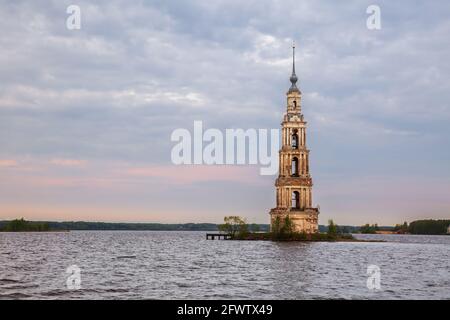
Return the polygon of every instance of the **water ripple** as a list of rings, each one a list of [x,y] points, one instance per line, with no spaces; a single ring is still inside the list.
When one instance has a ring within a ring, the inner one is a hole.
[[[0,299],[450,299],[450,237],[442,236],[378,235],[358,235],[364,239],[387,240],[382,243],[299,243],[281,243],[250,241],[206,241],[203,232],[122,232],[118,231],[80,232],[62,233],[0,233]],[[367,287],[367,267],[370,263],[381,267],[381,290],[370,291]],[[69,290],[66,283],[70,274],[66,273],[67,268],[74,265],[81,269],[81,289]]]

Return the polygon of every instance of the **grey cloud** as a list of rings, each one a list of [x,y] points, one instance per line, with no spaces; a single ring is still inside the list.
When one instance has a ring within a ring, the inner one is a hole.
[[[343,4],[332,1],[143,1],[132,3],[125,1],[77,1],[82,10],[82,30],[70,31],[65,28],[66,8],[72,1],[1,2],[0,18],[0,158],[15,158],[27,155],[54,157],[62,156],[113,161],[126,161],[142,163],[168,163],[172,145],[169,138],[172,130],[180,127],[191,128],[193,120],[204,120],[206,127],[278,128],[284,109],[284,94],[289,85],[291,39],[297,40],[297,68],[303,95],[303,109],[310,126],[309,137],[313,174],[317,173],[319,184],[327,178],[320,173],[360,176],[368,173],[394,175],[409,172],[425,172],[436,177],[449,178],[450,151],[442,145],[448,145],[450,113],[448,102],[450,97],[450,45],[448,41],[450,6],[445,0],[428,3],[421,1],[379,1],[382,11],[382,31],[370,31],[365,28],[367,1],[347,1]],[[259,198],[257,191],[248,191],[254,201]],[[266,210],[266,204],[260,204],[255,210]]]

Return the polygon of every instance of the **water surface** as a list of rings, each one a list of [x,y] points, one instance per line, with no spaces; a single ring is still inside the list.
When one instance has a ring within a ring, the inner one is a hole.
[[[317,299],[450,299],[450,236],[374,235],[357,235],[366,239],[383,239],[389,242],[366,243],[350,242],[318,242],[218,241],[205,240],[205,232],[105,231],[73,231],[58,233],[0,233],[0,298],[7,299]],[[381,271],[381,290],[369,290],[366,285],[368,265],[378,265]],[[68,290],[66,283],[68,276],[65,269],[76,264],[81,270],[81,290]]]

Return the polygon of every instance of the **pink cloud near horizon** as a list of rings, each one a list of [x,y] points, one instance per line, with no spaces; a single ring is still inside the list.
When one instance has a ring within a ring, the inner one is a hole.
[[[73,167],[84,166],[88,163],[87,162],[86,160],[72,159],[65,159],[57,158],[51,160],[50,163],[55,165],[62,166]]]
[[[18,162],[16,160],[10,159],[0,159],[0,167],[14,167],[18,165]]]
[[[163,166],[155,166],[133,167],[126,169],[125,172],[129,175],[136,177],[161,178],[175,184],[190,184],[198,182],[218,181],[227,182],[235,182],[253,185],[263,185],[265,180],[259,175],[259,168],[256,166],[242,166],[220,165],[165,165]]]

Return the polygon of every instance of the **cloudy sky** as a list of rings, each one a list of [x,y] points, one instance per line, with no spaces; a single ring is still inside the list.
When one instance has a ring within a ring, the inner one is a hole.
[[[421,218],[450,218],[450,1],[378,1],[381,11],[381,30],[368,30],[366,9],[373,1],[231,1],[118,1],[1,1],[0,7],[0,219],[23,217],[36,220],[66,220],[162,222],[220,222],[224,215],[242,215],[252,222],[268,223],[268,210],[275,205],[274,176],[261,176],[255,166],[174,166],[171,162],[171,132],[178,128],[193,129],[193,120],[202,120],[205,128],[278,128],[285,108],[285,94],[289,85],[292,40],[297,42],[297,73],[303,96],[303,111],[308,122],[308,141],[314,188],[314,203],[321,206],[320,224],[332,218],[339,224],[394,224]],[[67,6],[77,4],[81,10],[81,30],[70,30],[66,28]]]

